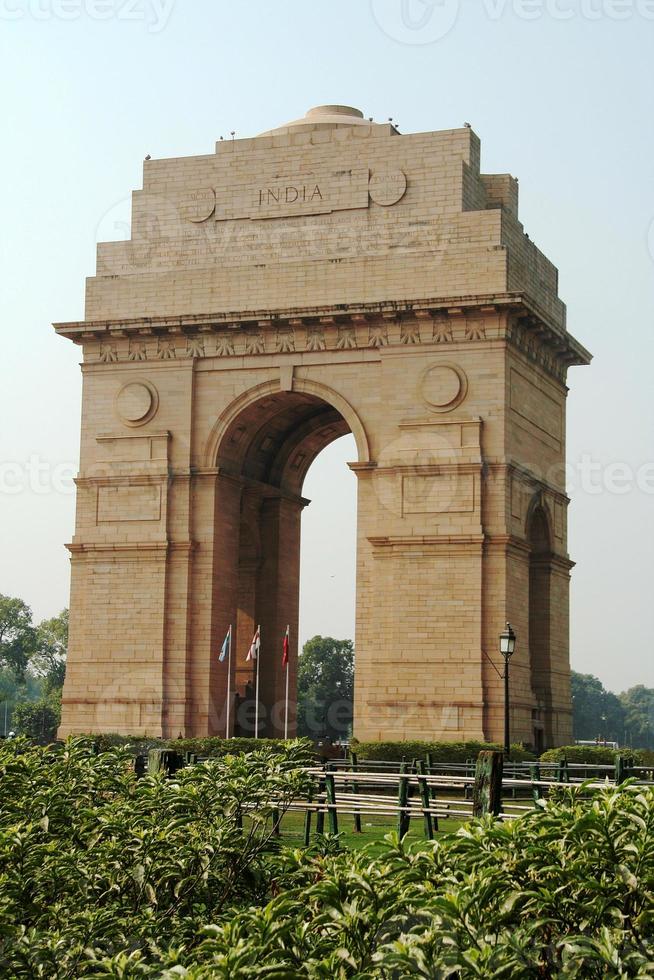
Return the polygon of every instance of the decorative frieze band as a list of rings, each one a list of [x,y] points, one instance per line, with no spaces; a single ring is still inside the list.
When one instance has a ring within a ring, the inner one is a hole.
[[[172,360],[321,352],[410,347],[429,344],[448,345],[506,340],[558,380],[564,381],[568,365],[586,363],[591,355],[567,334],[555,329],[528,307],[522,299],[503,297],[491,302],[441,306],[372,307],[368,310],[332,310],[329,315],[303,311],[264,317],[244,313],[239,318],[191,316],[170,321],[165,318],[132,321],[64,324],[56,325],[57,332],[87,346],[89,359],[108,364],[124,361]]]

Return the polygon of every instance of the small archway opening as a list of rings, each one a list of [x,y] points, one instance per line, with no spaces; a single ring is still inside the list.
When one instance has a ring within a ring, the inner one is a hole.
[[[299,631],[300,547],[303,511],[310,502],[305,495],[305,478],[315,459],[333,443],[354,431],[338,407],[310,392],[294,390],[267,394],[246,404],[225,426],[217,445],[217,484],[215,526],[215,556],[213,576],[213,630],[216,644],[228,625],[233,623],[235,656],[231,676],[231,690],[234,701],[232,735],[252,735],[256,731],[254,710],[257,664],[244,658],[257,626],[261,626],[261,651],[259,659],[259,737],[278,737],[284,734],[286,701],[286,672],[282,664],[282,643],[287,624],[290,628],[289,687],[291,707],[295,701]],[[324,524],[331,522],[331,553],[343,536],[334,525],[334,505],[338,506],[338,482],[334,484],[324,466],[318,469],[318,483],[308,480],[323,503],[327,496],[327,512],[309,522],[314,538],[325,545]],[[217,712],[212,726],[219,734],[225,723],[221,707],[226,697],[224,671],[211,670],[211,694]],[[312,569],[325,567],[324,575],[336,575],[313,549],[307,565]],[[361,457],[361,445],[351,435],[345,447],[351,462]],[[295,710],[289,713],[288,735],[295,733]],[[332,453],[327,450],[326,461],[331,472]],[[355,534],[348,534],[353,555]],[[351,513],[349,523],[355,525],[357,519]],[[357,479],[343,466],[352,481]]]
[[[533,731],[533,741],[536,751],[541,751],[548,745],[552,744],[552,732],[551,727],[552,707],[550,636],[551,610],[551,540],[549,523],[544,507],[538,503],[531,513],[528,528],[528,540],[530,549],[529,568],[529,643],[531,683],[536,703],[532,713]]]

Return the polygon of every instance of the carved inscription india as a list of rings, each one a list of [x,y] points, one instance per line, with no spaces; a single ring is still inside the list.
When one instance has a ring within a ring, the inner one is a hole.
[[[182,215],[191,222],[202,223],[212,218],[216,221],[243,219],[263,219],[283,216],[327,214],[334,211],[369,208],[371,201],[384,207],[396,203],[404,196],[407,186],[406,176],[401,172],[371,174],[368,168],[354,168],[341,171],[316,174],[277,175],[271,179],[216,188],[199,188],[187,194],[181,204]]]
[[[310,203],[315,200],[323,201],[323,197],[319,184],[312,187],[305,184],[300,186],[291,185],[263,188],[259,189],[259,206],[272,203],[293,204],[299,201],[304,202],[308,201]]]

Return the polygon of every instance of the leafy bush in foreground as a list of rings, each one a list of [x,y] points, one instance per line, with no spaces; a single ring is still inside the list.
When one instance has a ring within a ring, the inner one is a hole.
[[[376,858],[363,851],[334,853],[332,841],[306,852],[273,848],[268,798],[274,789],[285,798],[306,790],[302,746],[291,746],[281,757],[266,750],[185,770],[168,782],[158,777],[135,782],[120,754],[92,756],[84,745],[72,744],[60,755],[13,746],[0,752],[3,792],[0,796],[0,976],[23,978],[44,977],[153,978],[199,980],[254,978],[345,980],[428,978],[654,977],[654,789],[608,789],[588,800],[579,789],[564,790],[524,818],[505,824],[486,819],[468,824],[457,833],[409,849],[390,837],[385,852]],[[240,832],[234,813],[249,799],[258,818]]]
[[[118,750],[97,755],[90,740],[69,741],[63,750],[29,748],[24,741],[6,742],[0,754],[0,977],[74,977],[94,974],[87,961],[90,950],[113,951],[147,948],[153,942],[193,943],[201,926],[244,904],[266,902],[281,879],[273,834],[274,815],[269,802],[274,796],[282,813],[293,798],[308,794],[309,779],[302,767],[310,760],[304,743],[292,743],[282,756],[267,750],[187,768],[172,781],[160,776],[136,780],[131,757]],[[244,831],[239,827],[245,809],[249,815]]]
[[[509,824],[478,821],[429,846],[407,849],[394,840],[382,856],[372,861],[363,851],[322,857],[293,855],[294,885],[262,909],[252,907],[204,930],[204,940],[191,956],[174,952],[152,973],[139,953],[100,965],[100,976],[156,976],[208,980],[215,977],[344,978],[437,978],[654,977],[654,860],[652,853],[654,826],[654,795],[607,791],[593,803],[576,799],[573,792],[534,815]]]

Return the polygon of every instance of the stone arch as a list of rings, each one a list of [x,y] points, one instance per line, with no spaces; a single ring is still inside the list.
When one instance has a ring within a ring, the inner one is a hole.
[[[278,378],[257,385],[248,389],[231,401],[221,413],[213,426],[206,443],[203,458],[204,466],[210,468],[216,465],[220,446],[228,429],[244,410],[267,396],[284,392]],[[327,403],[341,415],[346,422],[356,442],[359,463],[370,463],[370,451],[368,438],[364,426],[355,410],[342,395],[323,383],[310,380],[293,379],[291,391],[311,395]]]

